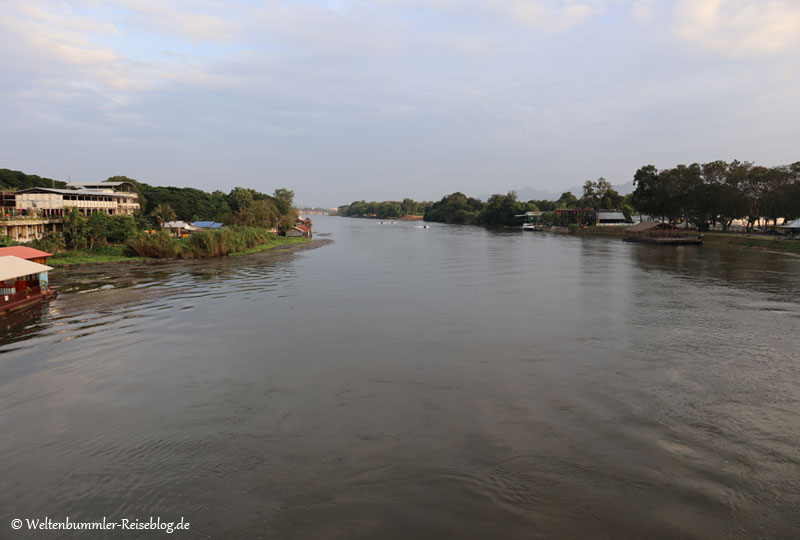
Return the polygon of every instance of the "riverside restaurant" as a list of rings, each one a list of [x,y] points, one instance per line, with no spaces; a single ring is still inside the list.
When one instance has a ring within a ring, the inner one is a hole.
[[[0,314],[22,309],[28,306],[48,299],[55,296],[55,292],[49,288],[48,272],[53,269],[48,266],[10,255],[0,257]]]

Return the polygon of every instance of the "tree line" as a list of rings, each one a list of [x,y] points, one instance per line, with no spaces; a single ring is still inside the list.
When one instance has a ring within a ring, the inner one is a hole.
[[[192,187],[155,186],[123,176],[108,177],[107,182],[128,182],[132,184],[139,197],[141,212],[147,216],[155,216],[154,221],[161,222],[177,220],[186,221],[212,220],[228,225],[236,224],[272,228],[287,220],[292,211],[294,192],[285,188],[276,189],[271,196],[250,188],[236,187],[227,193],[217,190],[211,193]]]
[[[155,186],[124,176],[111,176],[104,182],[130,182],[139,198],[141,216],[154,217],[156,209],[170,207],[173,218],[165,221],[180,220],[185,221],[214,220],[228,225],[239,224],[270,227],[275,226],[289,214],[292,208],[294,193],[288,189],[282,188],[269,195],[248,188],[236,187],[227,193],[218,190],[211,193],[192,187]],[[42,177],[8,169],[0,169],[0,190],[14,191],[36,187],[65,189],[65,182]],[[150,225],[156,225],[159,220],[153,217]]]
[[[580,198],[569,192],[565,192],[556,200],[541,200],[519,201],[515,191],[511,191],[506,194],[493,194],[486,202],[467,196],[460,192],[453,193],[430,205],[425,212],[424,219],[428,221],[456,224],[468,224],[495,227],[520,225],[521,220],[517,216],[530,212],[543,212],[542,221],[554,222],[554,211],[560,209],[584,208],[605,209],[618,209],[629,215],[635,211],[630,204],[631,196],[621,196],[607,180],[602,177],[595,181],[586,181],[583,187],[583,193]]]
[[[714,161],[703,164],[679,165],[674,168],[659,170],[654,165],[647,165],[637,170],[634,176],[635,189],[631,200],[637,211],[676,222],[692,223],[702,228],[718,223],[726,231],[734,220],[744,220],[750,229],[761,220],[777,226],[779,219],[792,219],[800,217],[800,161],[787,166],[768,167],[758,166],[748,162]]]
[[[374,217],[380,219],[385,219],[400,218],[410,216],[422,216],[431,203],[427,202],[418,202],[406,197],[403,201],[389,201],[377,202],[355,201],[348,205],[342,205],[337,208],[337,215],[347,217]]]
[[[0,169],[0,189],[10,191],[14,191],[36,187],[56,188],[61,189],[66,188],[66,182],[45,178],[35,175],[29,175],[19,171],[7,169]]]
[[[485,202],[457,192],[444,197],[427,208],[424,217],[426,221],[491,226],[507,226],[518,225],[520,221],[516,216],[529,212],[543,212],[542,219],[545,223],[554,223],[554,210],[584,208],[621,211],[627,217],[637,214],[644,214],[674,223],[692,224],[702,229],[718,224],[727,231],[735,220],[744,220],[749,228],[762,221],[777,226],[780,220],[790,220],[800,217],[800,162],[784,166],[766,167],[736,160],[731,162],[717,161],[702,164],[696,163],[659,170],[654,165],[646,165],[637,170],[634,176],[634,192],[624,196],[619,194],[605,178],[585,182],[581,198],[565,191],[556,201],[542,200],[518,201],[515,192],[493,195]]]
[[[245,228],[268,229],[276,228],[283,233],[294,225],[298,215],[293,205],[294,192],[285,188],[276,189],[271,196],[249,188],[235,187],[228,193],[217,191],[210,193],[194,188],[153,186],[125,176],[111,176],[104,182],[130,182],[139,198],[140,210],[133,215],[119,215],[111,216],[102,212],[93,213],[85,217],[74,207],[70,208],[64,216],[63,234],[49,234],[33,243],[46,251],[57,252],[65,250],[92,250],[101,244],[124,244],[147,229],[160,228],[167,222],[179,220],[184,221],[214,220],[227,225]],[[66,183],[6,169],[0,169],[0,190],[18,190],[32,187],[65,188]]]

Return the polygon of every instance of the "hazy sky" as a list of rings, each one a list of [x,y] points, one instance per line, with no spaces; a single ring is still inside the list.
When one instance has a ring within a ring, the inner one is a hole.
[[[772,166],[800,160],[800,0],[326,0],[222,1],[103,0],[61,1],[2,0],[0,7],[0,119],[0,166],[64,180],[95,181],[119,174],[155,184],[229,190],[238,184],[268,192],[282,185],[295,190],[298,203],[332,206],[358,199],[435,199],[457,190],[473,195],[526,187],[557,191],[603,175],[614,183],[628,182],[637,168],[650,162],[662,168],[688,162],[738,158]]]

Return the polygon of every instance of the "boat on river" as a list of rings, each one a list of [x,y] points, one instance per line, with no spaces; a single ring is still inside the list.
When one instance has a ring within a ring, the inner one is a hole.
[[[12,255],[0,256],[0,314],[4,314],[25,309],[30,306],[43,302],[55,297],[56,292],[49,288],[48,272],[53,269],[46,265]]]
[[[514,217],[523,221],[522,227],[522,231],[542,231],[544,228],[542,217],[543,212],[535,211],[529,211],[524,214],[516,215]]]

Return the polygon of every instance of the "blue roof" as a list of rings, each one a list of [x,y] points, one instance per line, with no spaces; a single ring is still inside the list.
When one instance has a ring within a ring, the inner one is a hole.
[[[191,224],[197,227],[207,229],[219,229],[224,227],[223,223],[219,223],[214,221],[196,221]]]

